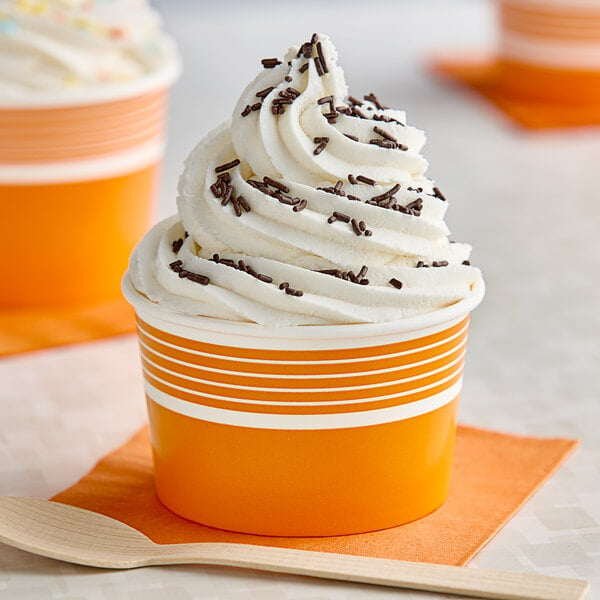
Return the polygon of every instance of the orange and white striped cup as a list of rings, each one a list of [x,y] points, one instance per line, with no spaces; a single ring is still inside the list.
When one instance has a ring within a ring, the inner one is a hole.
[[[185,518],[225,530],[277,536],[328,536],[379,530],[418,519],[441,506],[448,494],[469,316],[484,295],[483,283],[478,283],[467,299],[434,313],[390,323],[276,328],[177,314],[161,308],[136,292],[125,277],[124,294],[136,311],[154,460],[157,495],[166,507]]]
[[[533,101],[569,105],[590,105],[600,102],[600,2],[593,0],[498,0],[499,34],[499,83],[507,93],[517,98]]]
[[[0,99],[0,253],[0,307],[47,307],[103,301],[120,297],[120,278],[133,248],[148,228],[154,215],[158,170],[163,151],[167,95],[169,87],[178,74],[179,66],[175,64],[133,83],[99,91],[78,94],[72,98],[43,95],[33,97],[29,103],[11,104]]]

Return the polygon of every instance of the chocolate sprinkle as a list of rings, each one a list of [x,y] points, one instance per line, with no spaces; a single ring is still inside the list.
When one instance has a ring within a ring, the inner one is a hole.
[[[309,62],[305,63],[300,67],[299,66],[299,71],[300,73],[304,73],[309,67]]]
[[[470,266],[471,264],[469,260],[464,260],[463,262],[462,260],[462,265]]]
[[[342,134],[346,137],[352,140],[357,142],[359,141],[358,137],[348,134]]]
[[[315,65],[316,69],[319,76],[323,76],[325,73],[319,57],[318,56],[313,58]]]
[[[313,50],[313,44],[309,41],[310,42],[305,42],[300,48],[297,54],[297,57],[303,56],[306,58],[311,58]]]
[[[345,214],[336,211],[331,215],[333,216],[338,220],[347,223],[351,221],[351,217]]]
[[[284,290],[286,294],[294,296],[299,297],[303,295],[302,291],[291,288],[288,282],[283,282],[278,285],[280,290]]]
[[[221,173],[230,169],[240,164],[240,160],[236,158],[236,159],[233,160],[229,162],[216,167],[215,170],[216,173]]]
[[[322,105],[327,103],[331,103],[335,100],[334,99],[333,95],[328,95],[330,96],[323,97],[319,99],[318,99],[317,103],[320,105]]]
[[[209,278],[203,275],[187,271],[186,274],[186,278],[194,282],[198,283],[202,285],[206,285],[210,282]]]
[[[303,198],[300,202],[296,203],[293,207],[293,212],[299,212],[303,210],[307,205],[307,200]]]
[[[374,186],[376,182],[372,179],[368,177],[362,175],[358,175],[357,177],[356,175],[356,180],[366,184]]]
[[[447,201],[445,197],[439,189],[438,187],[434,187],[433,190],[434,193],[433,196],[443,201]]]
[[[271,186],[276,188],[281,191],[285,193],[289,193],[289,188],[283,184],[273,179],[268,176],[264,176],[263,179],[264,183]]]
[[[390,284],[397,289],[401,289],[403,287],[403,283],[397,279],[395,278],[393,278],[389,280],[389,282]]]
[[[263,182],[258,181],[254,180],[247,180],[246,183],[259,190],[264,192],[267,187],[267,185]]]
[[[262,274],[258,273],[255,277],[261,281],[265,283],[271,283],[273,282],[273,278],[269,276]]]
[[[373,128],[375,132],[376,133],[385,138],[393,142],[398,143],[397,139],[390,134],[379,127],[378,126],[374,126]]]
[[[444,267],[449,265],[448,261],[444,260],[442,261],[433,261],[432,264],[433,267]]]
[[[408,209],[413,216],[420,216],[423,206],[423,202],[422,198],[417,198],[416,200],[408,204],[407,204],[405,208]]]
[[[382,194],[373,197],[370,199],[378,203],[385,200],[390,199],[394,194],[398,192],[400,188],[400,184],[395,184],[394,186]]]
[[[316,45],[317,52],[319,60],[323,69],[324,73],[328,73],[329,71],[327,64],[327,62],[324,55],[321,42],[319,41]]]
[[[279,202],[286,205],[293,206],[297,205],[300,201],[298,198],[292,198],[288,196],[284,195],[280,193],[276,193],[275,192],[274,197],[278,199]]]
[[[234,209],[234,212],[237,217],[240,217],[242,214],[242,210],[238,201],[234,196],[231,196],[231,203]]]
[[[374,93],[371,93],[364,96],[364,99],[371,102],[376,105],[376,107],[380,110],[384,110],[388,108],[381,103],[375,95]]]
[[[353,105],[351,108],[351,116],[354,116],[368,121],[368,117],[357,108]]]
[[[269,87],[264,89],[256,93],[255,96],[259,97],[264,99],[273,89],[276,89],[272,86]]]
[[[315,137],[313,140],[317,145],[313,152],[314,155],[319,155],[326,147],[329,141],[329,137]]]
[[[183,238],[180,238],[172,242],[172,249],[173,253],[177,254],[181,248],[184,242]]]
[[[251,208],[247,201],[243,196],[238,196],[237,201],[242,207],[246,212],[250,212]]]
[[[268,68],[270,69],[283,63],[276,58],[266,58],[261,60],[261,63],[264,68]]]

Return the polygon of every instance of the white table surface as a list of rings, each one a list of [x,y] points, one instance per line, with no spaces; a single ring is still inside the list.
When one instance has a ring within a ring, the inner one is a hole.
[[[600,598],[600,235],[600,129],[531,133],[516,129],[481,99],[432,79],[423,68],[423,60],[434,51],[492,45],[495,28],[491,5],[481,0],[450,0],[355,2],[256,2],[162,0],[158,5],[180,45],[186,71],[173,92],[168,150],[162,187],[161,216],[173,213],[176,183],[184,157],[207,130],[228,116],[241,90],[257,71],[260,57],[282,55],[289,45],[305,40],[315,30],[329,34],[336,44],[354,96],[374,91],[387,103],[407,110],[409,122],[428,132],[425,154],[431,165],[429,172],[452,203],[447,216],[453,238],[474,245],[473,261],[484,270],[488,296],[473,315],[460,421],[513,433],[580,438],[582,445],[560,470],[471,562],[470,567],[529,571],[551,575],[586,578],[592,582],[591,598]],[[136,342],[132,335],[0,359],[0,494],[48,497],[75,482],[102,456],[123,442],[146,420]],[[159,567],[123,572],[97,570],[56,562],[0,545],[0,599],[240,600],[244,598],[299,600],[337,600],[359,598],[439,598],[435,595],[222,568]]]

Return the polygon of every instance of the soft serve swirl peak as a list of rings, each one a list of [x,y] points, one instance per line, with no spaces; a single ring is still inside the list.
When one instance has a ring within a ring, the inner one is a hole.
[[[326,36],[314,33],[310,41],[289,50],[284,59],[263,59],[261,72],[243,92],[230,120],[210,132],[189,155],[179,184],[178,215],[159,223],[147,235],[131,257],[129,278],[137,292],[175,312],[277,326],[311,324],[340,324],[385,322],[436,310],[465,299],[482,274],[469,264],[470,245],[450,242],[444,217],[448,203],[437,187],[424,174],[428,164],[421,154],[426,139],[423,132],[408,125],[404,113],[384,106],[373,93],[360,100],[350,97],[334,46]]]

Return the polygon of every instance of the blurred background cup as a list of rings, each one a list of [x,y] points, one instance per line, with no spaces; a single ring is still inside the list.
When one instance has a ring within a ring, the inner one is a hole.
[[[350,534],[387,528],[418,519],[438,508],[448,496],[470,311],[480,303],[485,289],[480,280],[469,295],[457,304],[434,312],[390,323],[272,328],[254,324],[178,314],[159,306],[137,292],[125,275],[123,293],[136,310],[158,497],[167,508],[188,519],[225,530],[276,536],[324,536]]]
[[[592,105],[600,103],[600,2],[596,0],[497,0],[497,7],[499,23],[499,44],[498,85],[506,94],[521,100],[566,105]]]
[[[0,3],[0,282],[0,308],[48,308],[95,304],[120,298],[120,280],[133,247],[152,223],[157,199],[157,181],[163,152],[168,91],[179,74],[180,66],[175,44],[162,31],[160,16],[143,0],[60,2],[56,0],[11,0]]]
[[[0,264],[0,305],[9,307],[69,305],[103,301],[119,297],[121,277],[133,248],[151,224],[155,208],[158,175],[163,148],[167,98],[169,87],[177,75],[177,64],[98,99],[93,93],[78,95],[77,101],[58,105],[54,103],[22,106],[0,105],[0,252],[3,258]]]

